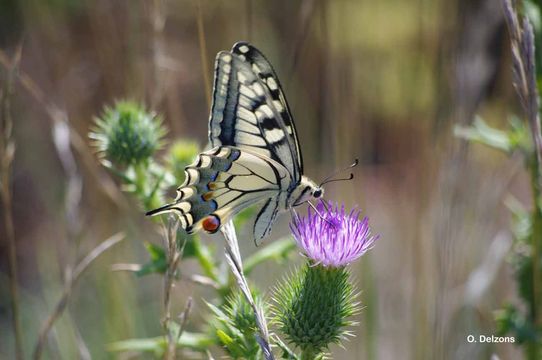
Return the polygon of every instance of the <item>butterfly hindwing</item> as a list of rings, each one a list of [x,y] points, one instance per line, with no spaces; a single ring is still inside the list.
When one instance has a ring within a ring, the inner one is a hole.
[[[268,198],[276,196],[280,192],[280,188],[290,181],[288,171],[279,164],[254,152],[221,145],[199,155],[196,161],[185,169],[185,181],[177,190],[178,194],[175,202],[160,209],[157,213],[169,211],[173,211],[178,214],[181,220],[181,226],[189,233],[196,232],[202,228],[208,232],[215,232],[220,225],[244,208]],[[212,228],[206,228],[205,219],[213,218],[211,225],[217,225]]]
[[[261,209],[256,218],[254,225],[253,231],[256,245],[259,245],[266,236],[270,233],[279,211],[280,198],[278,195],[267,200]]]

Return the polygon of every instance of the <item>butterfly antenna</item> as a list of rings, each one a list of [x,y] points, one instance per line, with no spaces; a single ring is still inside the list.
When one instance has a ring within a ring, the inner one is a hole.
[[[325,184],[336,181],[345,181],[352,180],[354,176],[352,172],[348,178],[343,178],[335,179],[335,175],[336,176],[342,172],[351,169],[355,167],[359,164],[359,160],[355,159],[353,163],[346,167],[338,170],[334,172],[323,180],[319,186],[321,187]]]
[[[321,183],[320,186],[322,186],[329,183],[340,181],[348,181],[353,179],[354,177],[353,173],[351,173],[348,177],[344,178],[341,178],[331,179]]]

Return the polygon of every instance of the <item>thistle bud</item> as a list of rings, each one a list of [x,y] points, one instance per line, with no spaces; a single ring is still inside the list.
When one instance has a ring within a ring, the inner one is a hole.
[[[189,140],[178,140],[170,147],[168,161],[169,166],[175,178],[175,182],[179,184],[183,182],[185,174],[185,168],[193,162],[196,157],[201,151],[199,144],[197,142]]]
[[[286,337],[289,342],[294,344],[301,349],[304,358],[314,358],[325,350],[332,343],[338,343],[351,333],[345,328],[355,323],[348,319],[359,311],[359,306],[356,300],[356,293],[349,279],[349,271],[345,268],[326,267],[321,265],[314,266],[306,265],[281,283],[275,291],[273,311],[280,330]]]
[[[256,321],[252,307],[241,293],[237,292],[227,297],[226,302],[223,306],[219,307],[209,304],[208,305],[214,314],[214,318],[212,322],[213,331],[217,338],[218,342],[222,344],[230,357],[234,359],[258,359],[262,358],[260,346],[256,340],[257,328]],[[260,296],[253,294],[258,307],[262,307],[263,303]]]
[[[112,107],[106,107],[101,117],[95,120],[95,130],[89,134],[91,139],[95,140],[95,145],[103,157],[112,162],[120,166],[125,166],[139,164],[146,161],[155,154],[162,144],[162,138],[165,132],[160,118],[148,112],[140,105],[134,102],[122,101],[117,103]]]

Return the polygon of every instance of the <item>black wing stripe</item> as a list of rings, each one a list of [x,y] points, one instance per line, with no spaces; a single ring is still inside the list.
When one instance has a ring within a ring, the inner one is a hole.
[[[242,55],[246,61],[250,63],[252,69],[266,85],[274,101],[283,104],[280,109],[280,115],[288,132],[292,139],[292,152],[297,158],[300,173],[303,173],[303,164],[298,139],[296,133],[295,126],[288,103],[284,94],[279,80],[272,66],[265,56],[257,49],[248,43],[244,42],[237,42],[231,51],[235,54]]]
[[[226,145],[237,146],[249,148],[278,162],[287,168],[292,178],[289,188],[294,187],[299,183],[302,173],[302,165],[295,130],[286,100],[283,94],[278,80],[271,66],[261,53],[250,45],[245,43],[239,43],[233,46],[232,53],[224,52],[218,53],[215,65],[215,77],[212,109],[211,114],[209,135],[211,146]]]
[[[278,211],[279,203],[279,197],[275,196],[274,198],[270,198],[261,209],[258,214],[255,222],[253,231],[254,231],[256,246],[271,232],[272,226],[275,222]]]

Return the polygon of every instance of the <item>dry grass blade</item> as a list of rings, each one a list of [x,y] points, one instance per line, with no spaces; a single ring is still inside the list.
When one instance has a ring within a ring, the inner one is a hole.
[[[166,49],[164,35],[164,30],[166,23],[165,1],[161,0],[154,0],[149,3],[149,14],[152,27],[152,52],[153,80],[152,91],[150,95],[151,101],[151,108],[155,108],[163,99],[165,94],[164,79],[160,67],[160,63],[166,56]]]
[[[136,272],[140,271],[143,267],[141,264],[131,263],[120,263],[116,264],[111,265],[111,271],[115,271],[115,272],[119,271]]]
[[[539,112],[539,97],[536,80],[535,53],[535,41],[533,28],[528,18],[524,17],[520,25],[517,14],[510,0],[503,0],[504,11],[509,30],[511,42],[513,67],[513,80],[518,96],[526,114],[533,139],[536,163],[533,170],[535,174],[534,198],[538,200],[542,193],[542,137]],[[532,304],[539,304],[542,297],[542,274],[536,261],[533,261],[533,299]],[[542,250],[539,237],[533,231],[533,259],[539,259]],[[542,324],[542,305],[532,307],[536,324]]]
[[[186,277],[184,279],[196,284],[207,286],[217,290],[220,289],[220,285],[215,281],[209,277],[197,274],[193,274]]]
[[[84,340],[78,328],[74,326],[74,334],[76,339],[79,355],[79,360],[92,360],[92,356],[89,349]]]
[[[168,267],[166,271],[164,290],[164,302],[165,316],[163,321],[164,325],[167,325],[170,319],[170,306],[171,292],[174,283],[176,271],[181,258],[181,250],[177,250],[177,238],[176,236],[179,225],[179,221],[172,216],[168,217],[168,224],[165,230],[164,238],[166,243]]]
[[[510,0],[504,0],[504,12],[510,35],[512,52],[513,70],[513,82],[522,105],[528,117],[529,124],[535,145],[535,151],[539,168],[539,187],[542,188],[542,179],[540,179],[542,167],[542,138],[539,113],[539,108],[538,91],[536,83],[535,52],[534,35],[532,26],[527,18],[522,19],[522,27]]]
[[[293,53],[291,62],[292,64],[290,69],[288,78],[292,78],[294,76],[299,60],[302,48],[308,33],[309,33],[309,29],[314,13],[316,7],[315,4],[315,0],[306,0],[302,2],[299,17],[299,24],[298,28],[294,42]]]
[[[176,351],[177,345],[187,322],[192,306],[192,297],[188,298],[184,311],[179,316],[178,330],[172,327],[173,323],[171,319],[171,294],[176,278],[178,268],[180,264],[186,243],[186,239],[183,239],[180,245],[177,241],[177,235],[180,224],[178,218],[172,215],[168,219],[168,224],[164,236],[166,243],[168,267],[165,276],[164,299],[164,316],[163,325],[166,331],[167,347],[165,358],[169,360],[174,360],[176,357]]]
[[[65,210],[68,233],[68,238],[76,238],[81,228],[81,222],[79,209],[79,205],[81,200],[83,188],[83,179],[78,168],[75,156],[72,151],[70,139],[71,130],[66,120],[58,120],[53,125],[53,141],[67,180],[66,187]]]
[[[76,266],[71,274],[66,280],[63,292],[53,311],[43,324],[38,336],[37,342],[34,348],[33,359],[40,359],[42,354],[44,344],[48,334],[56,321],[63,313],[66,307],[74,286],[79,278],[90,265],[102,254],[110,248],[124,239],[125,235],[122,233],[117,233],[100,244],[95,248]]]
[[[255,337],[262,350],[266,360],[274,360],[269,343],[269,334],[265,317],[262,309],[256,305],[249,287],[243,272],[243,267],[238,244],[237,236],[233,222],[230,220],[222,226],[221,230],[226,240],[226,259],[241,291],[253,309],[257,326],[260,334]]]
[[[246,40],[250,42],[252,39],[253,25],[252,16],[253,18],[253,13],[252,0],[246,0],[245,3],[246,23]]]
[[[171,292],[173,288],[176,274],[182,255],[186,241],[183,241],[180,249],[177,244],[177,231],[179,227],[179,220],[173,216],[168,217],[168,224],[165,230],[164,238],[166,243],[168,268],[167,268],[164,280],[165,280],[164,289],[164,318],[162,322],[164,329],[166,332],[167,346],[167,350],[165,358],[169,360],[174,360],[176,356],[176,346],[178,338],[173,332],[172,328],[171,313]]]
[[[174,359],[176,354],[176,347],[188,321],[188,319],[192,306],[193,301],[190,296],[187,300],[184,310],[179,317],[179,328],[175,337],[176,338],[169,339],[169,338],[172,335],[170,330],[168,333],[168,349],[167,352],[166,359]]]
[[[209,350],[206,351],[207,359],[210,360],[214,360],[214,358],[210,352]]]
[[[23,359],[22,331],[20,322],[17,265],[17,258],[15,234],[12,210],[11,175],[11,170],[15,152],[15,143],[12,137],[12,132],[13,122],[11,117],[10,102],[13,95],[13,86],[20,62],[22,47],[19,46],[15,54],[10,66],[7,70],[7,80],[1,96],[0,143],[0,188],[4,217],[4,223],[6,234],[8,253],[10,288],[12,319],[15,342],[15,351],[17,359]]]
[[[505,231],[501,231],[496,235],[492,241],[485,257],[479,266],[471,272],[463,290],[464,293],[465,303],[473,307],[478,305],[483,298],[484,294],[488,291],[498,275],[498,272],[506,256],[509,252],[513,242],[511,234]]]
[[[98,188],[103,190],[105,195],[113,201],[117,205],[125,209],[129,207],[125,203],[121,194],[117,187],[111,179],[106,176],[101,175],[105,173],[98,165],[87,145],[85,140],[75,131],[70,130],[70,141],[83,163],[89,170],[89,174],[93,176],[95,181],[101,184]],[[19,70],[16,74],[19,81],[23,87],[44,109],[53,125],[58,121],[65,121],[68,126],[67,117],[65,111],[52,102],[48,102],[45,94],[42,90],[30,76],[24,72]],[[12,68],[14,62],[9,60],[9,58],[0,48],[0,64],[6,69]]]
[[[209,75],[209,71],[207,63],[208,57],[207,52],[207,48],[205,32],[203,20],[203,15],[202,11],[201,0],[197,0],[197,18],[198,36],[200,48],[200,54],[203,74],[204,86],[206,96],[205,97],[209,112],[211,108],[211,101],[210,97],[211,91],[211,81]]]

